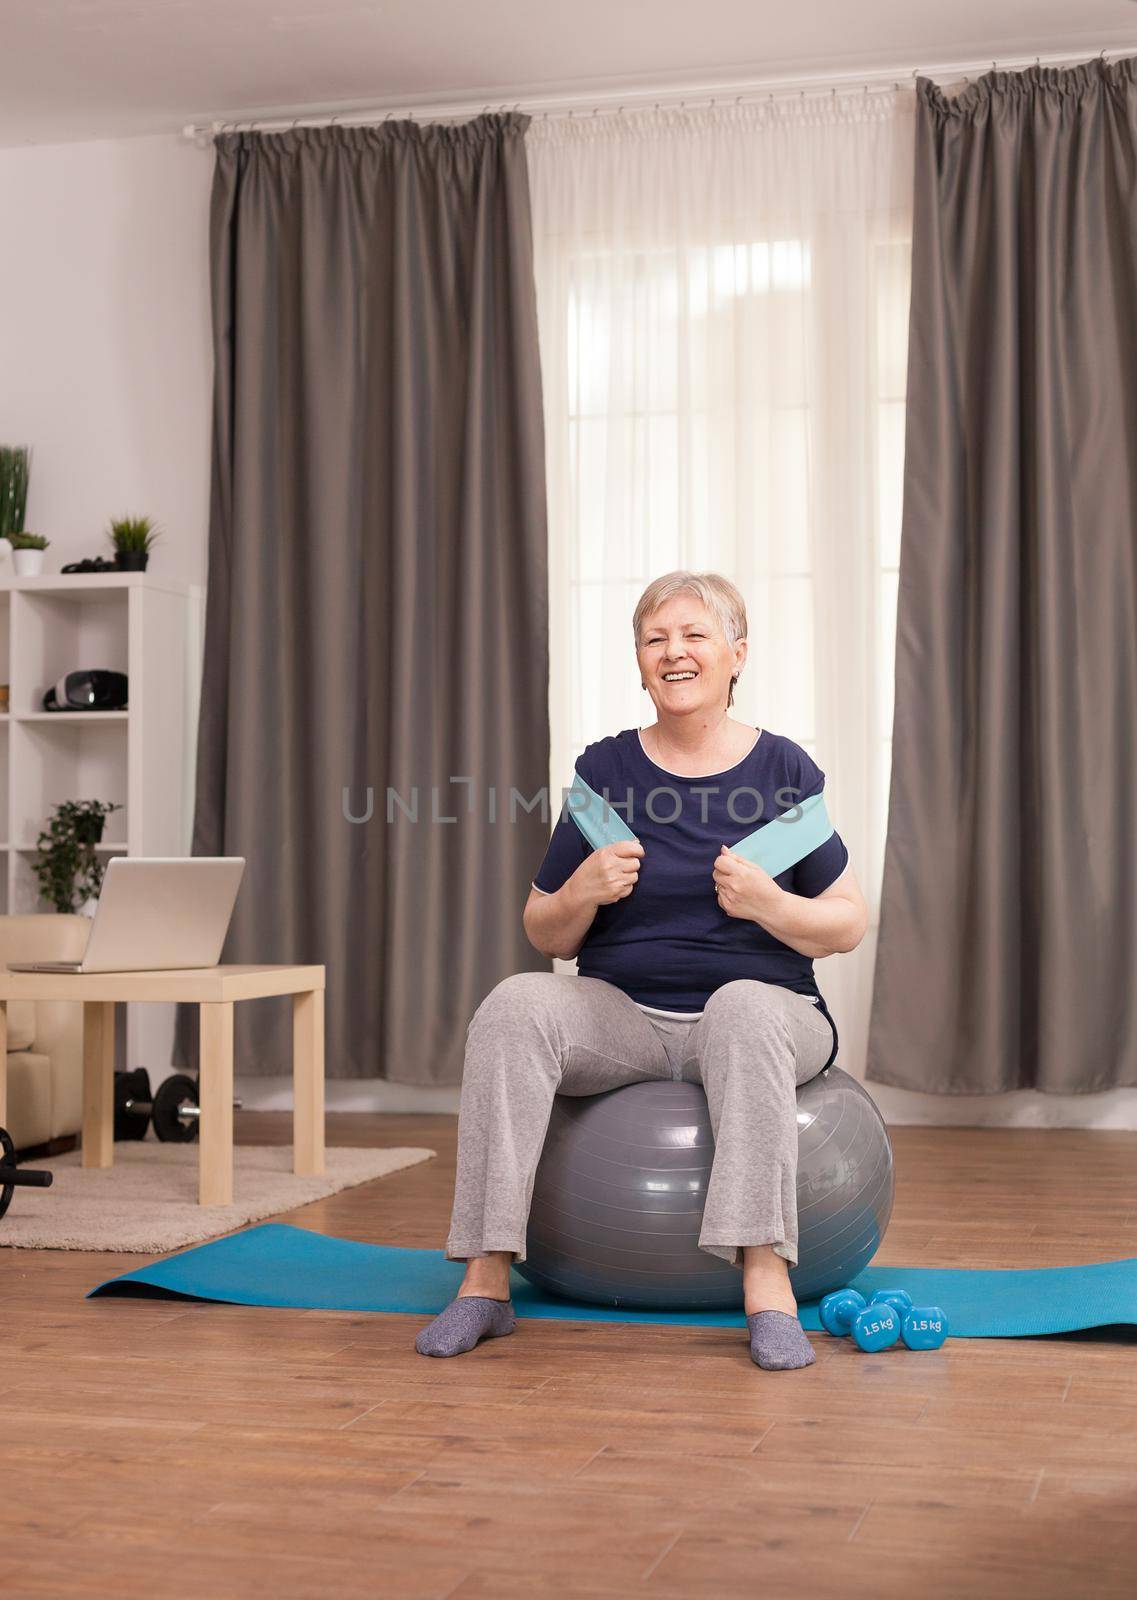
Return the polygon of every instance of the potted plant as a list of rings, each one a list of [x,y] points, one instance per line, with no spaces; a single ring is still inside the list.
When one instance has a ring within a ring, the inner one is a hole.
[[[0,555],[8,554],[13,542],[13,535],[23,532],[30,470],[30,447],[0,446]]]
[[[146,571],[150,550],[161,534],[148,516],[112,519],[108,534],[115,551],[115,562],[120,571]]]
[[[91,914],[100,889],[105,866],[96,855],[96,847],[101,841],[106,817],[122,806],[96,800],[62,801],[50,814],[47,830],[40,831],[33,868],[40,883],[40,892],[59,912]]]
[[[18,576],[35,576],[43,571],[43,553],[50,541],[43,536],[28,532],[14,533],[9,537],[12,548],[15,571]]]

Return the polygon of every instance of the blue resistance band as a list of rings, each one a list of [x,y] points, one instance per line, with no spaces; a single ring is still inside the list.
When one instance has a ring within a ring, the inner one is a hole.
[[[585,839],[596,849],[616,842],[635,841],[637,837],[613,806],[589,786],[578,772],[574,772],[574,782],[566,795],[566,807]]]
[[[730,847],[731,851],[759,865],[772,877],[782,874],[827,841],[835,831],[826,811],[823,793],[819,793],[801,802]]]
[[[819,793],[799,803],[729,847],[731,851],[760,866],[772,877],[780,875],[827,841],[835,831],[826,811],[823,793]],[[585,839],[596,849],[616,842],[633,840],[637,837],[610,802],[595,792],[578,773],[574,771],[574,781],[566,795],[566,807]]]

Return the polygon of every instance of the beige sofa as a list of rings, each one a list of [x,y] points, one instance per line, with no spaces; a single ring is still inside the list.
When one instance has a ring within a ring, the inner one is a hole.
[[[82,1089],[82,1005],[75,1003],[9,1001],[8,1009],[7,1104],[6,1124],[17,1151],[80,1132]],[[76,915],[0,915],[0,967],[17,960],[78,960],[83,954],[91,926],[89,918]]]

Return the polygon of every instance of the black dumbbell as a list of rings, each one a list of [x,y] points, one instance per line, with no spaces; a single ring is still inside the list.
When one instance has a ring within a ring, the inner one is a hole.
[[[4,1216],[10,1204],[16,1186],[47,1187],[53,1183],[53,1175],[50,1171],[22,1169],[16,1166],[14,1144],[7,1130],[0,1128],[0,1219]]]
[[[144,1140],[149,1127],[152,1095],[148,1071],[143,1067],[132,1071],[116,1072],[114,1080],[114,1140],[135,1141]]]
[[[116,1074],[116,1137],[120,1137],[118,1129],[120,1120],[138,1131],[126,1132],[121,1137],[138,1139],[144,1138],[148,1121],[152,1119],[155,1134],[162,1142],[191,1142],[199,1137],[200,1107],[197,1081],[188,1075],[176,1074],[166,1078],[152,1095],[146,1069],[140,1068],[132,1073]],[[234,1099],[234,1109],[240,1109],[242,1101]],[[119,1090],[119,1079],[129,1080]]]
[[[198,1082],[185,1074],[177,1074],[164,1079],[154,1096],[152,1112],[154,1129],[159,1140],[166,1142],[191,1142],[198,1138],[200,1126],[200,1109]]]

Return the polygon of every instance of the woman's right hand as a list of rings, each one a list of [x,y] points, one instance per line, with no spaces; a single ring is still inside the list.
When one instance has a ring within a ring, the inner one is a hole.
[[[640,840],[622,840],[594,850],[576,870],[573,876],[579,891],[589,902],[598,905],[613,903],[631,894],[638,878],[639,860],[645,852]]]

